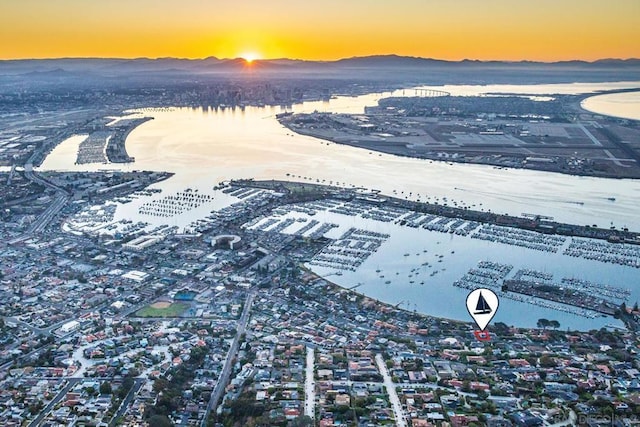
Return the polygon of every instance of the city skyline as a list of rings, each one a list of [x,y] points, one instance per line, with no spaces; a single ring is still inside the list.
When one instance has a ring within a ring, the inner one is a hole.
[[[65,0],[53,3],[39,0],[28,0],[20,2],[4,2],[0,7],[0,38],[12,41],[0,47],[0,59],[54,58],[63,57],[157,58],[161,57],[198,58],[208,57],[261,59],[286,58],[309,60],[333,60],[356,56],[394,54],[456,61],[465,59],[514,61],[525,60],[548,62],[571,60],[592,61],[605,58],[640,58],[640,3],[633,0],[621,0],[613,4],[599,0],[554,2],[549,0],[515,3],[504,0],[475,1],[459,0],[446,2],[405,0],[392,6],[386,3],[355,0],[346,4],[332,0],[317,5],[286,0],[271,2],[245,1],[231,5],[188,0],[183,2],[139,0],[133,4],[118,0],[110,2],[85,2],[77,0]]]

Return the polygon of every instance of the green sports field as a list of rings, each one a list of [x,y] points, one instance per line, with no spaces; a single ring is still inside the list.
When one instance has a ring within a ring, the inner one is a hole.
[[[135,314],[135,316],[140,317],[178,317],[187,310],[190,306],[189,304],[181,302],[168,303],[170,304],[162,303],[155,303],[147,306],[139,310]]]

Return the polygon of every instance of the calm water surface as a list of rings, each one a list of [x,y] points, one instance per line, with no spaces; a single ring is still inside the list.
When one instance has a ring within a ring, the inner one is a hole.
[[[158,170],[176,172],[174,177],[158,185],[165,190],[161,196],[189,187],[208,191],[220,181],[237,178],[276,179],[320,182],[377,189],[386,194],[415,199],[455,202],[474,209],[519,215],[526,212],[547,215],[568,223],[624,226],[640,231],[640,181],[580,177],[524,170],[497,169],[480,165],[452,164],[399,157],[326,142],[315,138],[294,134],[279,124],[274,115],[283,109],[274,107],[222,109],[180,108],[139,110],[134,114],[155,117],[132,131],[127,140],[127,152],[137,160],[130,165],[74,165],[76,150],[84,136],[72,137],[59,146],[46,160],[41,170]],[[467,318],[464,300],[466,292],[450,285],[489,254],[495,262],[507,261],[513,265],[557,272],[558,278],[580,275],[586,279],[634,288],[633,298],[639,299],[640,270],[606,265],[545,253],[540,254],[507,246],[426,232],[418,240],[411,229],[394,229],[390,240],[357,271],[330,279],[347,287],[363,281],[359,291],[393,304],[407,303],[402,307],[445,317]],[[623,83],[517,86],[504,85],[429,87],[459,95],[473,95],[485,93],[517,93],[537,95],[565,93],[586,93],[615,88],[640,87],[640,81]],[[420,263],[400,256],[404,252],[417,253],[427,248],[449,254],[454,249],[456,254],[444,258],[442,271],[424,286],[409,285],[407,279],[387,287],[375,272],[376,268],[403,275]],[[565,327],[598,327],[613,320],[590,321],[546,309],[526,307],[521,303],[503,303],[496,321],[532,326],[539,317],[560,319]],[[351,97],[339,97],[328,102],[307,102],[292,107],[295,112],[325,111],[361,113],[366,105],[373,105],[388,93]],[[640,114],[640,103],[636,98],[625,107]],[[119,215],[135,215],[135,209],[124,204]],[[593,102],[600,102],[597,96],[584,102],[594,112]],[[415,90],[407,89],[392,94],[411,96]],[[392,225],[370,224],[382,230]],[[319,273],[330,274],[328,270],[316,269]],[[204,211],[193,215],[206,215]]]
[[[640,269],[570,257],[560,251],[556,253],[545,252],[493,242],[474,239],[469,237],[431,231],[329,212],[319,212],[311,218],[321,221],[340,225],[329,233],[329,237],[338,238],[352,226],[390,235],[389,239],[354,272],[346,271],[339,272],[334,268],[313,266],[314,271],[347,289],[359,284],[355,291],[403,308],[442,317],[469,320],[464,302],[469,290],[455,287],[451,285],[481,261],[490,261],[513,265],[512,276],[517,270],[525,268],[552,274],[554,283],[560,283],[562,278],[575,278],[630,289],[632,293],[629,302],[640,301]],[[494,320],[521,326],[535,327],[538,319],[543,318],[558,320],[564,329],[569,328],[582,330],[602,327],[609,324],[622,324],[609,317],[586,318],[577,315],[507,299],[501,297],[499,310]],[[296,222],[284,231],[292,232],[304,225]],[[293,213],[286,216],[292,218],[307,217],[303,214]]]
[[[74,137],[59,146],[45,161],[43,169],[95,169],[105,168],[159,170],[171,171],[178,174],[164,185],[178,189],[187,186],[210,186],[222,180],[241,178],[306,180],[377,189],[386,194],[401,194],[411,199],[448,198],[449,202],[457,201],[473,208],[513,214],[532,213],[547,215],[563,222],[623,227],[640,230],[638,203],[640,199],[640,182],[629,180],[616,180],[570,176],[525,170],[497,169],[481,165],[451,164],[399,157],[326,142],[315,138],[293,134],[274,119],[280,108],[247,107],[231,109],[180,108],[139,111],[155,118],[132,131],[127,140],[127,151],[137,159],[134,165],[74,165],[75,154],[80,138]],[[496,93],[500,92],[536,94],[571,93],[639,86],[640,82],[625,83],[515,86],[505,85],[432,87],[456,94]],[[373,105],[386,93],[333,99],[329,102],[309,102],[293,106],[294,111],[323,111],[362,112],[365,105]],[[412,95],[413,89],[393,93]]]
[[[640,91],[638,92],[630,92],[613,94],[599,95],[588,98],[582,102],[581,106],[585,109],[595,113],[629,119],[640,120]]]

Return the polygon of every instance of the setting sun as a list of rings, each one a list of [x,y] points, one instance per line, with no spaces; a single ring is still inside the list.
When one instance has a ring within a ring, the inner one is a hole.
[[[247,52],[240,54],[240,58],[244,59],[248,64],[250,64],[254,61],[260,59],[260,55],[254,52]]]

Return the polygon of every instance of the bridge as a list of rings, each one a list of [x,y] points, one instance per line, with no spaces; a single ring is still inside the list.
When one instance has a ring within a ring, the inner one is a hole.
[[[418,88],[414,89],[414,96],[419,97],[441,97],[448,96],[452,95],[449,92],[431,89],[427,89]]]

